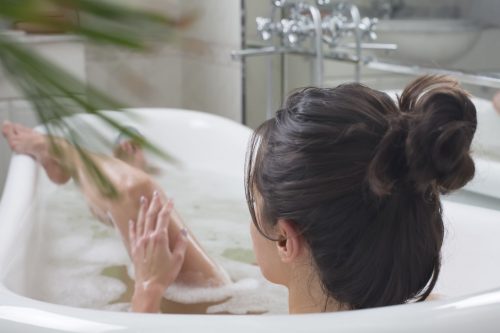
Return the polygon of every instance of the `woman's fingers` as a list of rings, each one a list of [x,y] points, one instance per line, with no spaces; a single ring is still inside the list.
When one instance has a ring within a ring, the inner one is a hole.
[[[136,226],[133,220],[129,220],[129,241],[131,250],[132,250],[136,243]]]
[[[147,235],[153,232],[156,226],[156,222],[158,215],[159,211],[161,208],[161,201],[160,196],[158,191],[153,192],[153,198],[146,214],[145,223],[143,234]]]
[[[179,233],[179,234],[176,241],[175,246],[172,252],[173,257],[177,262],[179,269],[184,261],[186,251],[189,243],[188,240],[188,233],[187,229],[183,228]]]
[[[135,268],[138,279],[142,281],[151,281],[166,288],[177,278],[183,264],[188,244],[188,234],[186,229],[182,229],[177,237],[174,245],[171,250],[169,243],[168,229],[172,219],[173,201],[169,200],[162,205],[159,193],[155,192],[149,206],[143,198],[137,223],[129,222],[129,238],[130,238]]]
[[[155,248],[157,247],[156,244],[158,240],[158,236],[154,233],[150,233],[150,234],[144,236],[146,244],[145,249],[145,261],[151,261],[153,260],[154,252]]]
[[[164,204],[158,216],[155,232],[160,233],[165,233],[168,237],[168,230],[171,219],[171,215],[173,208],[173,201],[172,199],[168,199],[166,204]]]
[[[134,258],[140,262],[138,263],[144,264],[144,261],[145,263],[147,257],[146,256],[147,252],[146,251],[148,243],[148,240],[144,237],[138,237],[136,247],[135,249],[136,253],[136,258]]]
[[[140,206],[138,214],[138,216],[136,224],[136,237],[139,237],[143,235],[144,230],[145,218],[148,208],[148,201],[146,197],[145,196],[141,196],[140,201]]]

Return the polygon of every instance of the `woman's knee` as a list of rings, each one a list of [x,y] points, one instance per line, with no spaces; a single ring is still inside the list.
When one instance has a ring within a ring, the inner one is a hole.
[[[144,196],[148,198],[151,197],[156,188],[155,184],[151,178],[147,175],[144,175],[133,175],[127,176],[121,184],[118,190],[125,198],[139,202],[140,198]]]

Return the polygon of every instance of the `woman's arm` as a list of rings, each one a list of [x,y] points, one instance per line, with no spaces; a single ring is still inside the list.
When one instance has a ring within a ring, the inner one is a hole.
[[[170,199],[166,203],[162,203],[159,193],[155,192],[149,205],[145,197],[141,197],[141,204],[136,222],[129,221],[129,232],[131,251],[135,272],[135,287],[132,302],[132,312],[159,312],[161,300],[166,288],[172,284],[178,276],[183,263],[186,250],[188,244],[187,237],[188,233],[184,228],[180,233],[171,251],[168,239],[168,226],[171,220],[171,213],[174,205]]]

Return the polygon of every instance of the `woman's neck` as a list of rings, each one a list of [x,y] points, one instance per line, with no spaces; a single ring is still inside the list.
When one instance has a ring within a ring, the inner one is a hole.
[[[336,300],[331,297],[328,297],[324,292],[317,274],[306,267],[303,266],[302,269],[294,269],[294,271],[288,285],[289,297],[289,313],[292,314],[317,313],[322,312],[332,312],[346,310],[346,307],[340,305]]]

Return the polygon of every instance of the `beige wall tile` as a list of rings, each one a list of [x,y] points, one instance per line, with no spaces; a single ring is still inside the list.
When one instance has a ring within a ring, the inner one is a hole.
[[[14,85],[9,76],[9,75],[4,69],[0,68],[0,99],[17,98],[22,97],[22,92],[15,87],[15,82]]]
[[[263,17],[270,18],[271,12],[270,0],[245,0],[245,12],[246,22],[245,26],[246,32],[246,44],[257,45],[266,44],[266,42],[262,41],[257,31],[256,17]]]
[[[83,42],[75,42],[53,43],[39,43],[33,44],[33,48],[42,55],[82,81],[86,81],[85,62],[85,48]]]
[[[49,61],[69,72],[70,74],[83,81],[86,80],[84,43],[78,41],[66,41],[56,42],[49,38],[37,38],[36,36],[24,38],[28,41],[25,45],[43,56]],[[0,99],[11,98],[22,98],[23,96],[22,92],[17,89],[15,81],[12,81],[4,70],[0,70]],[[84,92],[77,89],[73,90],[76,92]]]
[[[184,36],[187,38],[192,38],[224,45],[239,46],[241,43],[241,27],[240,0],[182,0],[182,6],[183,10],[193,10],[200,13],[200,15],[191,27],[185,31]]]
[[[250,57],[246,59],[246,83],[247,87],[246,92],[246,124],[254,129],[267,119],[269,112],[273,117],[275,111],[279,109],[282,104],[281,55],[271,57]],[[269,77],[272,80],[271,87],[269,87]]]
[[[183,70],[184,77],[182,89],[183,99],[183,108],[198,110],[215,114],[240,122],[241,120],[241,70],[239,66],[223,66],[206,62],[201,59],[192,58],[190,59],[184,59]]]
[[[11,105],[9,113],[9,119],[13,122],[20,123],[24,125],[29,127],[33,127],[37,126],[40,122],[39,121],[32,105],[29,101],[25,100],[15,100],[11,101]]]
[[[182,61],[179,56],[165,57],[148,56],[144,55],[143,57],[121,58],[114,61],[89,61],[87,67],[89,82],[104,92],[108,93],[121,102],[133,107],[181,107],[181,94],[180,89],[182,85]]]

